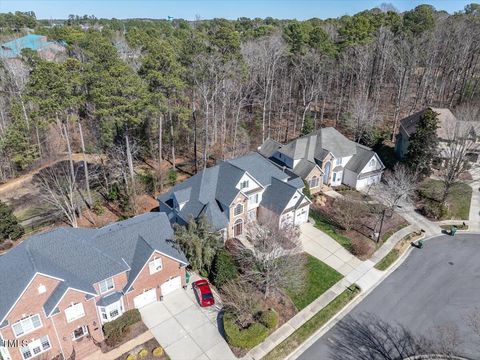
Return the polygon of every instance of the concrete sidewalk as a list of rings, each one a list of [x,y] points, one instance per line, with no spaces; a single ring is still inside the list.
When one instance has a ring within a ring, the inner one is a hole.
[[[469,184],[472,188],[472,195],[470,207],[469,218],[468,222],[469,226],[469,231],[477,232],[480,231],[480,171],[480,167],[477,166],[470,171],[474,181]]]
[[[326,234],[318,229],[314,227],[314,225],[308,222],[301,225],[300,228],[301,231],[300,238],[303,247],[306,252],[317,258],[345,276],[351,272],[363,262],[357,258],[345,249],[336,241]]]

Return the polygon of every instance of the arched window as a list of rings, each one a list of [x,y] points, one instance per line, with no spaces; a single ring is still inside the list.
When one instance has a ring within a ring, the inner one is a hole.
[[[243,231],[243,219],[237,219],[234,224],[234,236],[236,237],[242,235]]]
[[[372,158],[369,165],[370,167],[374,167],[376,164],[376,160],[373,158]]]
[[[237,204],[234,209],[234,216],[237,216],[243,213],[244,209],[243,205],[241,204]]]

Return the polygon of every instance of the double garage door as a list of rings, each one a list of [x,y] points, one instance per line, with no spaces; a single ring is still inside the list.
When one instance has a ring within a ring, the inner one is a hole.
[[[156,289],[154,288],[144,292],[140,295],[134,298],[134,304],[135,308],[140,308],[157,301]],[[178,276],[167,281],[161,285],[161,291],[162,297],[172,292],[177,289],[181,288],[181,278],[182,277]]]

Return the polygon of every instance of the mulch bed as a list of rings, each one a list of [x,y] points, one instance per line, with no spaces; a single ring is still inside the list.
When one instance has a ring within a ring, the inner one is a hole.
[[[145,324],[141,321],[137,322],[137,323],[130,325],[122,341],[112,346],[107,345],[104,341],[99,344],[100,350],[104,353],[108,352],[114,349],[144,333],[149,330],[148,329]]]
[[[152,353],[153,349],[160,347],[158,341],[154,338],[142,344],[137,346],[131,350],[123,354],[114,360],[126,360],[129,354],[135,355],[138,360],[141,357],[137,355],[141,350],[146,349],[148,352],[147,356],[140,359],[144,360],[165,360],[170,358],[168,356],[164,351],[162,356],[158,357],[154,357]]]

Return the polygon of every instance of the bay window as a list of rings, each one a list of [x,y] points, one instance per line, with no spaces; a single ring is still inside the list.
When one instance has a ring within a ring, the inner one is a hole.
[[[123,311],[122,300],[115,302],[110,305],[106,306],[99,306],[99,310],[101,315],[101,319],[103,323],[105,323],[113,320],[117,318],[124,313],[123,312]]]
[[[77,340],[83,337],[88,335],[88,330],[87,326],[81,326],[72,332],[71,336],[72,338],[72,340]]]

